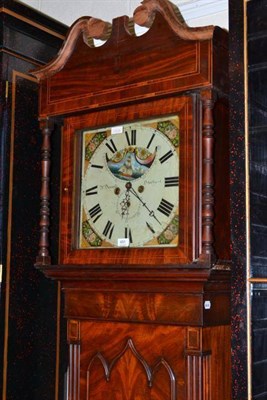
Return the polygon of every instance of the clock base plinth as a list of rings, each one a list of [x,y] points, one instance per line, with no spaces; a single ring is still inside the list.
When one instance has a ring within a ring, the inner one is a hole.
[[[65,316],[68,321],[68,339],[70,355],[70,367],[69,384],[73,392],[80,392],[80,398],[97,399],[101,400],[105,398],[114,399],[125,393],[126,398],[139,398],[143,400],[149,400],[154,397],[160,400],[183,400],[210,399],[223,400],[231,398],[230,367],[230,272],[226,265],[217,266],[213,269],[186,268],[166,269],[165,274],[161,271],[132,271],[105,267],[101,269],[80,265],[43,266],[39,268],[49,277],[60,281],[65,300]],[[209,397],[201,397],[204,389]],[[75,398],[70,395],[69,400]]]

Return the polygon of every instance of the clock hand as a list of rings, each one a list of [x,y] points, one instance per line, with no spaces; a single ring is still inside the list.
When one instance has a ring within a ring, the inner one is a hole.
[[[146,223],[147,226],[154,235],[155,233],[155,232],[151,225],[147,222]]]
[[[148,211],[149,212],[149,216],[153,217],[161,226],[161,223],[157,218],[153,210],[150,210],[146,204],[138,194],[132,187],[132,184],[129,182],[127,182],[125,186],[126,186],[127,191],[133,194],[141,203]]]

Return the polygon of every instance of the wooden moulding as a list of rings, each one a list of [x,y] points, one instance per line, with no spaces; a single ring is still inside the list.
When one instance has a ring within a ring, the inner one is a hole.
[[[191,28],[187,26],[178,8],[174,4],[167,0],[143,0],[141,5],[135,10],[133,18],[128,19],[128,27],[135,23],[140,26],[151,28],[155,17],[155,13],[158,12],[163,15],[168,24],[176,35],[182,39],[187,40],[205,40],[212,39],[214,31],[214,26]],[[38,80],[42,80],[48,78],[61,70],[65,65],[74,50],[78,38],[82,34],[86,44],[93,47],[93,39],[108,40],[112,33],[112,25],[108,22],[91,17],[82,17],[71,26],[64,43],[57,57],[45,66],[31,72]],[[127,28],[129,34],[134,34],[134,30]]]

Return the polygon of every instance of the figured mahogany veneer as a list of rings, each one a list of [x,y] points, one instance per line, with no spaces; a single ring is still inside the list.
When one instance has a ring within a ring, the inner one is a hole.
[[[224,351],[224,346],[230,346],[230,326],[223,326],[203,329],[179,326],[172,326],[125,324],[95,323],[88,321],[80,321],[77,326],[75,320],[69,320],[69,332],[74,324],[79,331],[79,339],[70,338],[71,360],[71,369],[77,373],[70,387],[71,400],[81,398],[85,400],[121,399],[126,400],[130,399],[183,400],[187,399],[194,400],[231,399],[229,388],[230,381],[223,370],[229,366],[229,353]],[[101,350],[95,352],[94,348]]]
[[[189,28],[174,5],[167,0],[143,0],[142,5],[137,8],[132,19],[125,17],[116,18],[112,24],[89,17],[80,18],[71,28],[58,57],[46,66],[34,72],[40,83],[40,115],[43,134],[40,239],[36,266],[49,278],[59,280],[65,297],[64,315],[68,320],[69,363],[68,400],[231,400],[230,363],[230,267],[229,190],[227,74],[227,34],[215,27]],[[74,220],[78,195],[75,189],[77,155],[74,150],[74,132],[84,129],[119,125],[133,120],[153,118],[175,114],[180,116],[179,246],[170,248],[102,249],[78,250]],[[57,119],[64,120],[62,131],[62,142],[60,258],[57,265],[51,265],[49,236],[50,224],[50,165],[52,124]],[[140,37],[135,36],[134,23],[149,27],[149,31]],[[94,37],[107,40],[102,46],[95,48],[93,44]]]
[[[41,80],[40,116],[57,115],[77,112],[134,101],[141,101],[147,98],[162,96],[191,89],[215,86],[222,91],[226,91],[228,82],[225,68],[227,57],[226,33],[213,27],[195,28],[189,28],[178,18],[169,2],[165,1],[145,0],[142,6],[135,11],[135,20],[146,26],[150,26],[149,31],[141,37],[136,38],[133,30],[129,28],[130,20],[126,17],[117,18],[113,20],[112,28],[108,23],[92,18],[82,18],[74,24],[67,37],[65,43],[58,57],[51,63],[39,70],[34,71],[34,75]],[[91,37],[107,39],[105,44],[97,48],[90,46]],[[108,39],[107,32],[111,32]]]
[[[196,41],[183,41],[165,24],[162,15],[158,14],[150,30],[140,39],[130,34],[127,30],[127,18],[114,19],[112,29],[112,35],[102,47],[92,48],[85,44],[82,35],[77,36],[76,51],[70,54],[65,68],[45,79],[41,85],[41,116],[73,113],[101,107],[125,103],[131,101],[143,101],[144,99],[196,88],[209,87],[215,83],[224,90],[227,84],[226,76],[217,81],[217,71],[213,69],[214,44],[224,32],[216,31],[214,40]],[[222,64],[225,56],[225,50],[222,46],[216,51]],[[165,25],[165,33],[159,31],[158,27]],[[152,40],[157,44],[157,48],[150,47]],[[174,52],[174,47],[180,50]]]

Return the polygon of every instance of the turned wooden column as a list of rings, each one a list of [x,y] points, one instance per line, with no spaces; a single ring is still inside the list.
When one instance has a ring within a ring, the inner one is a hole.
[[[213,93],[210,91],[204,91],[202,95],[203,118],[202,123],[202,197],[202,250],[200,259],[204,261],[206,260],[211,263],[215,261],[214,242],[213,225],[214,227],[214,153],[214,125],[213,114],[214,102]]]
[[[51,263],[51,259],[49,249],[49,238],[50,216],[50,171],[51,159],[50,161],[51,153],[51,141],[50,139],[54,124],[47,118],[40,121],[40,125],[42,132],[43,139],[42,143],[41,154],[41,182],[40,205],[40,222],[39,224],[40,228],[39,251],[36,260],[36,265],[47,265]]]

